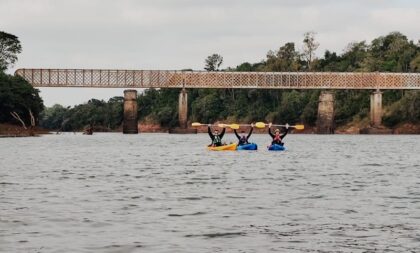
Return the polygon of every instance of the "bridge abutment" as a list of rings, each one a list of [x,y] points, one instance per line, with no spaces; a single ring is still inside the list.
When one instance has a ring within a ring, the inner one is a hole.
[[[333,134],[334,132],[334,93],[330,91],[322,91],[319,97],[318,111],[316,132],[319,134]]]
[[[123,128],[123,133],[126,134],[137,134],[138,132],[138,120],[137,91],[135,90],[124,90],[124,107]]]

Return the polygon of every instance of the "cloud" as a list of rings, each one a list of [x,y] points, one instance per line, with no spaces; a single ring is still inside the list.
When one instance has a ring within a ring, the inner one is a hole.
[[[420,24],[420,8],[415,9],[399,8],[386,8],[388,9],[372,10],[371,15],[372,23],[377,26],[385,27],[390,30],[395,31],[403,30],[411,32],[416,32],[417,37],[420,34],[418,29]]]

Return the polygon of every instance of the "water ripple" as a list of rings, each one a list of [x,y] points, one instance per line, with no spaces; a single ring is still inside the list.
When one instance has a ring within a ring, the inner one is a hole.
[[[339,136],[291,135],[287,137],[287,152],[268,152],[264,148],[269,141],[268,135],[253,135],[252,139],[262,147],[256,152],[208,152],[204,146],[209,142],[206,134],[190,135],[142,134],[137,135],[97,134],[90,136],[64,134],[44,136],[40,138],[2,138],[1,143],[8,149],[0,149],[0,252],[417,252],[420,247],[420,142],[419,136]],[[226,141],[233,141],[234,137],[227,134]]]

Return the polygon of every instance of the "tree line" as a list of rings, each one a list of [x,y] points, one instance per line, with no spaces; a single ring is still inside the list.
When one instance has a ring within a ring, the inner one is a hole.
[[[309,32],[304,34],[302,50],[298,50],[294,42],[285,43],[276,50],[270,50],[263,61],[254,63],[245,62],[233,68],[219,69],[223,62],[223,56],[216,54],[210,55],[205,61],[205,69],[209,71],[266,71],[281,72],[285,71],[302,72],[308,71],[335,72],[420,72],[420,42],[409,41],[406,36],[398,32],[393,32],[387,35],[376,38],[369,44],[365,41],[349,43],[341,54],[327,50],[321,58],[314,57],[319,44],[316,40],[314,32]],[[189,120],[207,123],[222,120],[232,122],[248,122],[263,120],[281,123],[304,123],[312,126],[316,124],[319,90],[268,90],[246,89],[190,89],[189,94]],[[170,127],[177,125],[177,111],[176,107],[179,91],[166,89],[155,90],[149,89],[139,97],[139,118],[145,121],[158,123]],[[393,127],[402,122],[420,123],[420,91],[403,91],[391,90],[384,91],[383,102],[385,109],[383,120],[386,126]],[[336,90],[335,95],[335,121],[338,126],[348,123],[354,120],[361,120],[368,117],[370,108],[370,91],[360,90]]]
[[[299,50],[294,42],[287,42],[276,50],[269,50],[262,61],[253,63],[245,62],[233,67],[222,69],[223,57],[218,54],[213,54],[206,58],[204,68],[208,71],[270,71],[277,72],[290,71],[303,72],[307,71],[334,72],[420,72],[420,41],[411,41],[403,34],[395,32],[376,38],[369,43],[365,41],[349,43],[341,54],[327,50],[322,57],[315,57],[319,44],[313,31],[304,34],[302,42],[303,47]],[[101,130],[115,130],[121,126],[123,114],[123,97],[114,97],[107,101],[92,99],[86,103],[70,107],[64,107],[60,105],[45,108],[37,90],[21,78],[2,73],[17,60],[16,55],[22,51],[18,37],[0,31],[0,113],[0,122],[17,122],[9,113],[15,111],[22,115],[23,119],[29,121],[28,112],[32,111],[40,125],[46,128],[64,131],[78,131],[89,125]],[[303,123],[312,126],[316,124],[319,90],[268,90],[246,89],[190,89],[188,102],[189,120],[208,123],[220,120],[231,122],[250,122],[263,120],[280,123]],[[138,115],[142,122],[158,124],[164,127],[175,127],[178,123],[178,89],[148,89],[138,95]],[[402,122],[420,123],[420,91],[384,91],[383,102],[385,110],[383,120],[386,126],[393,127]],[[350,90],[339,90],[335,92],[335,121],[337,126],[367,118],[370,106],[370,91]]]

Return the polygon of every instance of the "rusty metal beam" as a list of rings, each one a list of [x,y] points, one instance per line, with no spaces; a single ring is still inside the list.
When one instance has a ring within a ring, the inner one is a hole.
[[[210,88],[246,88],[269,89],[380,89],[420,89],[420,73],[367,73],[327,72],[219,72],[152,70],[112,70],[90,69],[18,69],[14,74],[22,77],[35,87],[73,87],[108,88]]]

